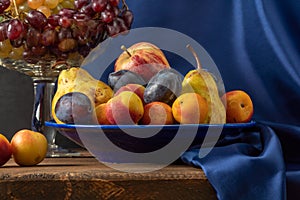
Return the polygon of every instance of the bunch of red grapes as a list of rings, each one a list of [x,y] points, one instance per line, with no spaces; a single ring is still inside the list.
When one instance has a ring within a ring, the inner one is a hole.
[[[133,14],[128,8],[124,0],[122,0],[122,6],[120,6],[120,0],[74,0],[74,8],[61,8],[58,12],[47,17],[41,12],[35,9],[31,9],[27,12],[18,13],[17,17],[12,17],[6,12],[11,5],[11,0],[1,0],[0,5],[0,22],[0,42],[8,40],[13,48],[23,47],[23,59],[30,63],[36,63],[47,56],[44,55],[54,55],[58,61],[67,59],[70,53],[77,52],[84,57],[87,56],[91,49],[95,47],[108,37],[114,37],[120,34],[126,33],[131,27],[133,20]]]

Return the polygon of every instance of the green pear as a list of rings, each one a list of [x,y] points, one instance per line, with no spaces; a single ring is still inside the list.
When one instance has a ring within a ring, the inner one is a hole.
[[[226,123],[226,110],[220,98],[218,88],[214,78],[211,73],[203,69],[201,65],[200,60],[194,49],[189,45],[186,47],[191,51],[195,58],[197,63],[197,69],[189,71],[185,76],[182,85],[182,93],[188,93],[192,92],[197,93],[207,100],[208,106],[208,116],[204,123],[217,124],[222,124]]]

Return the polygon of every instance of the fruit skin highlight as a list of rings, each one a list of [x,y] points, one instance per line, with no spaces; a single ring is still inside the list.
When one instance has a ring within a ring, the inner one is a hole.
[[[4,135],[0,134],[0,166],[4,165],[11,157],[12,155],[12,149],[10,143],[6,137]]]
[[[36,165],[42,161],[46,156],[48,146],[46,137],[42,134],[38,132],[30,131],[32,130],[23,129],[14,134],[14,135],[11,140],[12,153],[14,161],[19,165],[22,166],[31,166]]]
[[[172,106],[172,112],[175,119],[175,120],[181,124],[204,124],[208,117],[208,112],[209,110],[207,101],[201,96],[199,94],[195,93],[185,93],[181,95],[174,101],[174,102]]]
[[[253,115],[254,111],[253,103],[252,102],[251,98],[245,91],[239,90],[233,90],[224,94],[221,99],[226,108],[226,122],[229,123],[245,123],[250,121]]]

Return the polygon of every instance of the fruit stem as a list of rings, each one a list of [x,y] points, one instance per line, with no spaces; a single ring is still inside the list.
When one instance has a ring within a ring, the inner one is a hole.
[[[17,16],[19,16],[19,11],[18,13],[17,5],[15,0],[13,0],[14,8]]]
[[[129,56],[130,58],[132,56],[125,46],[123,45],[122,44],[121,49],[126,52]]]
[[[129,8],[127,4],[126,4],[125,0],[122,0],[123,8],[125,8],[127,11]]]
[[[190,50],[194,57],[196,61],[197,65],[197,69],[199,72],[202,68],[202,67],[199,57],[196,53],[192,46],[189,44],[185,47],[188,48]]]

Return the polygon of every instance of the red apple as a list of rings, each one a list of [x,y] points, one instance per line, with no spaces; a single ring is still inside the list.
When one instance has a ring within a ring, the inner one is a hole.
[[[124,86],[123,86],[118,90],[117,91],[114,95],[115,96],[116,96],[122,92],[125,91],[131,91],[138,95],[142,101],[144,105],[144,95],[145,87],[143,85],[135,84],[128,84]]]
[[[253,116],[254,110],[252,101],[250,97],[245,91],[239,90],[234,90],[226,93],[221,98],[226,108],[226,122],[229,123],[242,123],[249,122]]]
[[[138,74],[147,82],[159,71],[166,68],[171,68],[164,54],[158,47],[153,44],[146,42],[140,42],[133,45],[127,49],[123,45],[122,48],[125,51],[117,58],[115,65],[115,72],[123,69],[132,71]]]
[[[12,138],[11,143],[13,158],[16,163],[21,166],[30,166],[35,165],[41,162],[45,157],[47,152],[47,148],[48,146],[46,137],[42,134],[41,133],[25,129],[23,129],[14,134]]]
[[[0,134],[0,166],[4,165],[11,157],[12,153],[12,149],[10,143],[6,137],[4,135]]]

